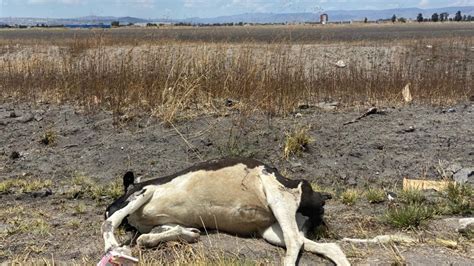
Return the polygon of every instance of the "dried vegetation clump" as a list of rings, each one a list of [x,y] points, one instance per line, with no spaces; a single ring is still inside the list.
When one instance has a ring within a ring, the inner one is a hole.
[[[243,41],[239,43],[186,43],[171,40],[157,43],[132,41],[117,47],[109,36],[97,33],[53,42],[48,46],[22,46],[2,45],[0,56],[0,96],[48,102],[73,102],[89,109],[102,108],[112,110],[116,118],[144,112],[160,117],[164,122],[172,123],[178,119],[190,117],[203,112],[216,112],[225,108],[225,99],[235,99],[239,104],[232,107],[239,110],[246,109],[273,114],[289,114],[302,102],[315,103],[330,99],[339,101],[344,106],[402,102],[401,90],[409,83],[414,102],[436,104],[445,104],[468,99],[472,91],[472,39],[468,37],[460,38],[421,40],[401,40],[390,43],[365,42],[345,46],[337,44],[341,49],[333,52],[330,57],[350,56],[350,52],[340,52],[345,49],[362,50],[369,59],[365,61],[358,61],[352,58],[343,58],[348,66],[340,69],[334,65],[335,58],[326,58],[318,52],[318,44],[296,44],[282,40],[272,43],[259,43]],[[426,48],[428,42],[432,48]]]

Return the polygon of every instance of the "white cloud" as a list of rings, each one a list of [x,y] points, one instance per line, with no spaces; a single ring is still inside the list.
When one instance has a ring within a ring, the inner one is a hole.
[[[83,0],[28,0],[27,3],[30,4],[69,4],[80,4],[84,2]]]
[[[155,0],[116,0],[115,2],[120,5],[125,5],[130,7],[147,8],[154,8],[155,6]]]
[[[474,0],[459,0],[461,1],[457,1],[452,4],[455,6],[473,6],[474,4]]]
[[[428,7],[430,4],[429,0],[421,0],[418,5],[420,7]]]

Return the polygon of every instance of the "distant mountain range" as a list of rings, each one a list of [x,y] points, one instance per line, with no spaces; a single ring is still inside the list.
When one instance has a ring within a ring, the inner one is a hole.
[[[121,24],[157,22],[166,23],[192,23],[196,24],[201,23],[207,24],[218,23],[236,23],[240,22],[249,23],[274,23],[297,22],[314,22],[319,21],[320,13],[246,13],[236,15],[207,18],[167,19],[145,19],[133,17],[92,16],[73,18],[56,19],[54,18],[29,18],[7,17],[0,18],[0,24],[7,24],[12,25],[16,24],[29,25],[34,25],[43,23],[50,25],[64,25],[71,24],[75,25],[82,24],[109,24],[113,21],[119,21]],[[410,19],[415,19],[420,12],[425,17],[430,17],[434,13],[448,12],[452,17],[458,10],[464,15],[474,15],[474,6],[463,6],[461,7],[448,7],[427,9],[413,8],[404,8],[380,10],[329,10],[325,12],[329,17],[329,21],[341,21],[362,20],[366,17],[370,20],[387,19],[391,18],[394,14],[398,17],[402,17]]]

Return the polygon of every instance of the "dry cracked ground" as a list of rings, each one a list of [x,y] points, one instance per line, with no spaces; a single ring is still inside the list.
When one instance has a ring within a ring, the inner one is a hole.
[[[376,113],[349,124],[345,124],[364,113],[365,109],[324,110],[313,107],[297,110],[298,114],[273,118],[262,115],[244,116],[231,107],[220,113],[205,114],[170,125],[164,125],[156,118],[145,115],[114,118],[110,112],[100,110],[88,111],[68,105],[59,106],[45,103],[34,105],[4,101],[0,106],[0,197],[2,204],[0,211],[0,262],[41,262],[95,264],[103,253],[100,226],[105,208],[121,192],[120,177],[128,170],[133,170],[145,179],[164,176],[204,160],[233,155],[254,157],[275,166],[288,177],[309,179],[319,189],[330,191],[335,197],[327,203],[326,211],[328,227],[325,232],[317,234],[319,241],[339,241],[352,264],[379,264],[474,265],[474,241],[456,231],[459,214],[434,213],[415,227],[400,229],[387,222],[387,211],[399,202],[388,202],[384,194],[382,203],[369,203],[365,193],[371,189],[398,192],[404,177],[438,180],[446,176],[448,171],[456,172],[474,167],[474,103],[467,102],[447,107],[422,106],[418,105],[397,107],[379,106]],[[142,257],[142,264],[170,263],[265,264],[278,264],[285,250],[274,247],[259,239],[234,237],[221,232],[203,232],[200,243],[188,245],[181,243],[167,243],[154,250],[141,250],[133,248],[134,255]],[[306,127],[312,140],[302,154],[285,159],[283,155],[285,137],[299,127]],[[341,242],[342,238],[370,238],[384,234],[403,234],[415,241],[410,243],[391,242],[383,244],[353,244]],[[329,262],[315,255],[303,253],[300,259],[302,265],[328,264]],[[425,201],[437,203],[435,194],[423,195]],[[472,212],[472,193],[466,210]],[[121,240],[130,237],[120,230]],[[472,176],[466,178],[472,183]]]

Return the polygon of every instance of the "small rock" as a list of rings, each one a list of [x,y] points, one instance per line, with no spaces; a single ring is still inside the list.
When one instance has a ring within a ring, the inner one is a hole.
[[[295,118],[301,118],[303,115],[300,113],[296,113],[295,116]]]
[[[300,104],[298,107],[298,109],[304,110],[305,109],[309,109],[311,106],[308,104]]]
[[[402,130],[398,131],[398,133],[411,133],[415,131],[415,127],[411,126]]]
[[[339,68],[345,68],[347,66],[345,62],[343,60],[339,60],[334,64]]]
[[[460,164],[456,163],[449,165],[446,169],[446,171],[452,172],[453,174],[457,172],[462,169],[462,166]]]
[[[426,48],[431,49],[434,47],[431,45],[426,45]]]
[[[228,99],[225,100],[225,106],[227,107],[231,107],[235,105],[237,101],[228,98]]]
[[[37,114],[35,116],[34,114],[34,119],[39,122],[39,121],[43,120],[43,117],[41,115]]]
[[[15,160],[20,158],[20,153],[16,151],[13,151],[10,155],[10,159]]]
[[[358,158],[362,157],[362,153],[358,152],[350,152],[349,155],[350,156],[357,158]]]
[[[209,139],[208,138],[206,139],[201,140],[201,142],[203,145],[208,147],[213,145],[213,142]]]
[[[39,198],[44,198],[49,196],[53,194],[51,189],[49,188],[48,188],[43,191],[36,191],[31,193],[31,196],[34,198],[41,197]]]
[[[302,164],[298,162],[291,162],[290,160],[290,164],[292,168],[295,168],[302,167]]]
[[[34,116],[30,113],[31,114],[27,114],[17,118],[17,121],[23,123],[27,123],[33,120],[34,118]]]
[[[474,184],[474,168],[463,168],[455,173],[453,176],[454,181],[455,181],[460,184],[468,183],[473,184]]]
[[[357,185],[357,181],[356,180],[354,177],[352,177],[348,179],[347,184],[351,186],[355,186]]]
[[[15,118],[19,116],[13,111],[12,111],[9,116],[11,118]]]
[[[474,218],[472,217],[470,218],[463,218],[459,219],[459,225],[457,229],[458,232],[465,237],[469,239],[470,239],[474,238]]]

